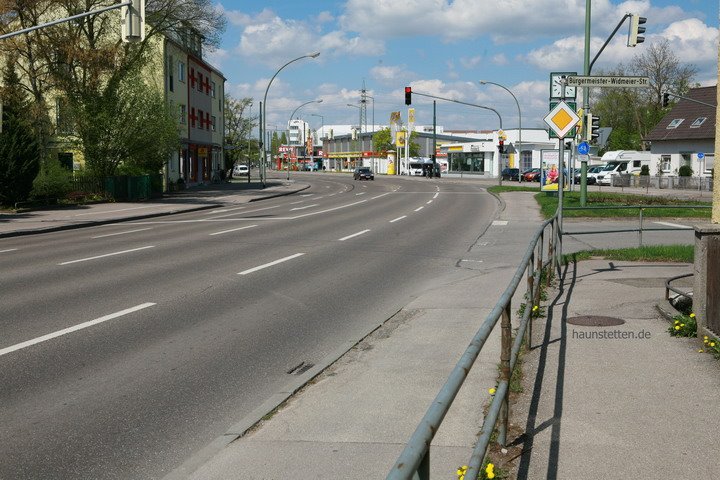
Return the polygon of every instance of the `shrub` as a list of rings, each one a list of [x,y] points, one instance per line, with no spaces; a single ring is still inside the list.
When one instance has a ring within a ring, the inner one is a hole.
[[[697,334],[697,325],[695,316],[692,312],[690,315],[677,315],[674,319],[673,325],[668,328],[668,332],[673,336],[682,337],[695,337]]]
[[[682,177],[689,177],[693,175],[693,171],[692,168],[688,165],[681,165],[678,171],[678,175]]]
[[[641,168],[640,175],[643,176],[648,176],[650,175],[649,166],[647,165],[642,165]]]
[[[42,199],[59,198],[63,197],[72,189],[72,183],[71,172],[61,166],[58,159],[54,158],[45,161],[42,165],[40,171],[33,182],[31,197],[37,199],[44,198]]]

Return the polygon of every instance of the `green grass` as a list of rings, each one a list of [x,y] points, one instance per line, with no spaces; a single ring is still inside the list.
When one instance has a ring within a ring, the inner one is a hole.
[[[669,208],[650,208],[644,210],[643,217],[663,218],[711,218],[711,208],[701,209],[671,208],[673,206],[712,206],[712,202],[706,202],[664,197],[606,192],[587,192],[586,205],[590,207],[603,206],[669,206]],[[539,192],[539,188],[536,183],[535,186],[495,186],[487,188],[489,192],[497,194],[507,192],[536,192],[535,198],[540,206],[542,215],[546,218],[550,218],[556,211],[558,204],[557,192]],[[636,209],[605,209],[601,210],[564,210],[562,215],[566,218],[576,217],[583,218],[589,217],[594,218],[609,217],[638,218],[640,212]],[[563,207],[580,207],[580,192],[564,192],[563,199]]]
[[[658,245],[656,246],[647,246],[634,248],[614,249],[602,249],[582,251],[576,253],[563,255],[563,263],[566,264],[575,261],[587,260],[593,257],[601,257],[608,260],[631,261],[662,262],[672,262],[693,263],[694,259],[694,245]]]

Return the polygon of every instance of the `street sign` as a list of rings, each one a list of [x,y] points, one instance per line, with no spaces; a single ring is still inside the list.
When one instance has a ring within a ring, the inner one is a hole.
[[[582,155],[586,155],[589,153],[590,147],[588,143],[584,141],[577,145],[578,154]]]
[[[700,160],[704,158],[705,156],[706,155],[702,152],[698,152],[697,154],[697,158]]]
[[[618,88],[635,87],[649,87],[650,85],[648,77],[644,76],[567,76],[567,86],[586,87],[614,87]]]
[[[573,109],[563,101],[561,101],[556,105],[544,119],[545,123],[556,133],[558,138],[565,138],[566,134],[577,124],[580,119]]]

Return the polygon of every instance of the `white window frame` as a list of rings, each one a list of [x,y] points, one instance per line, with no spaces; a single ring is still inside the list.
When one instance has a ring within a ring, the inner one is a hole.
[[[672,163],[672,159],[671,155],[661,155],[661,168],[662,172],[669,172],[671,171]]]
[[[217,131],[216,130],[216,116],[211,116],[211,127],[213,132]]]
[[[185,83],[185,63],[181,61],[178,61],[178,81]]]
[[[699,128],[707,119],[707,117],[697,117],[690,126],[690,128]]]
[[[682,118],[678,118],[680,119],[674,119],[670,122],[666,128],[667,129],[675,129],[684,122],[684,119]]]

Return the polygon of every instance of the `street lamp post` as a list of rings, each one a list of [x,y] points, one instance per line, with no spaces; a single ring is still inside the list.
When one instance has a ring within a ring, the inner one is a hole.
[[[296,112],[302,107],[312,103],[322,103],[324,99],[320,99],[318,100],[312,100],[304,103],[297,107],[292,113],[288,122],[288,145],[290,142],[290,123],[292,120]],[[290,178],[289,162],[286,162],[287,178],[288,181]]]
[[[321,127],[320,131],[322,132],[322,135],[324,135],[324,116],[319,114],[309,114],[312,116],[316,116],[321,118]],[[319,135],[318,138],[319,141],[324,151],[324,144],[322,140],[323,137]],[[323,167],[324,165],[324,159],[323,161]]]
[[[270,80],[265,91],[262,106],[262,123],[263,135],[265,130],[266,116],[266,111],[267,95],[270,87],[273,81],[282,70],[293,62],[306,58],[316,58],[320,55],[320,51],[315,53],[304,55],[296,58],[286,63],[278,69]],[[266,153],[265,149],[266,145],[263,143],[261,150],[262,155],[260,167],[261,182],[264,188],[265,184],[265,171]],[[262,134],[260,138],[264,138]]]
[[[359,121],[358,130],[361,134],[362,132],[362,125],[360,121],[362,118],[362,107],[358,105],[350,104],[348,102],[347,106],[359,109],[359,117],[360,115]],[[362,149],[362,136],[360,136],[361,140],[361,151]],[[362,165],[362,157],[360,161],[361,163],[361,167]]]
[[[498,83],[487,81],[481,80],[479,83],[483,85],[488,84],[494,85],[499,87],[503,89],[509,93],[513,98],[516,104],[518,112],[519,131],[518,150],[519,155],[518,162],[518,166],[519,168],[522,160],[522,128],[521,111],[517,97],[513,93],[513,92],[506,87]],[[500,178],[502,174],[500,171]],[[499,180],[502,181],[502,179]]]

